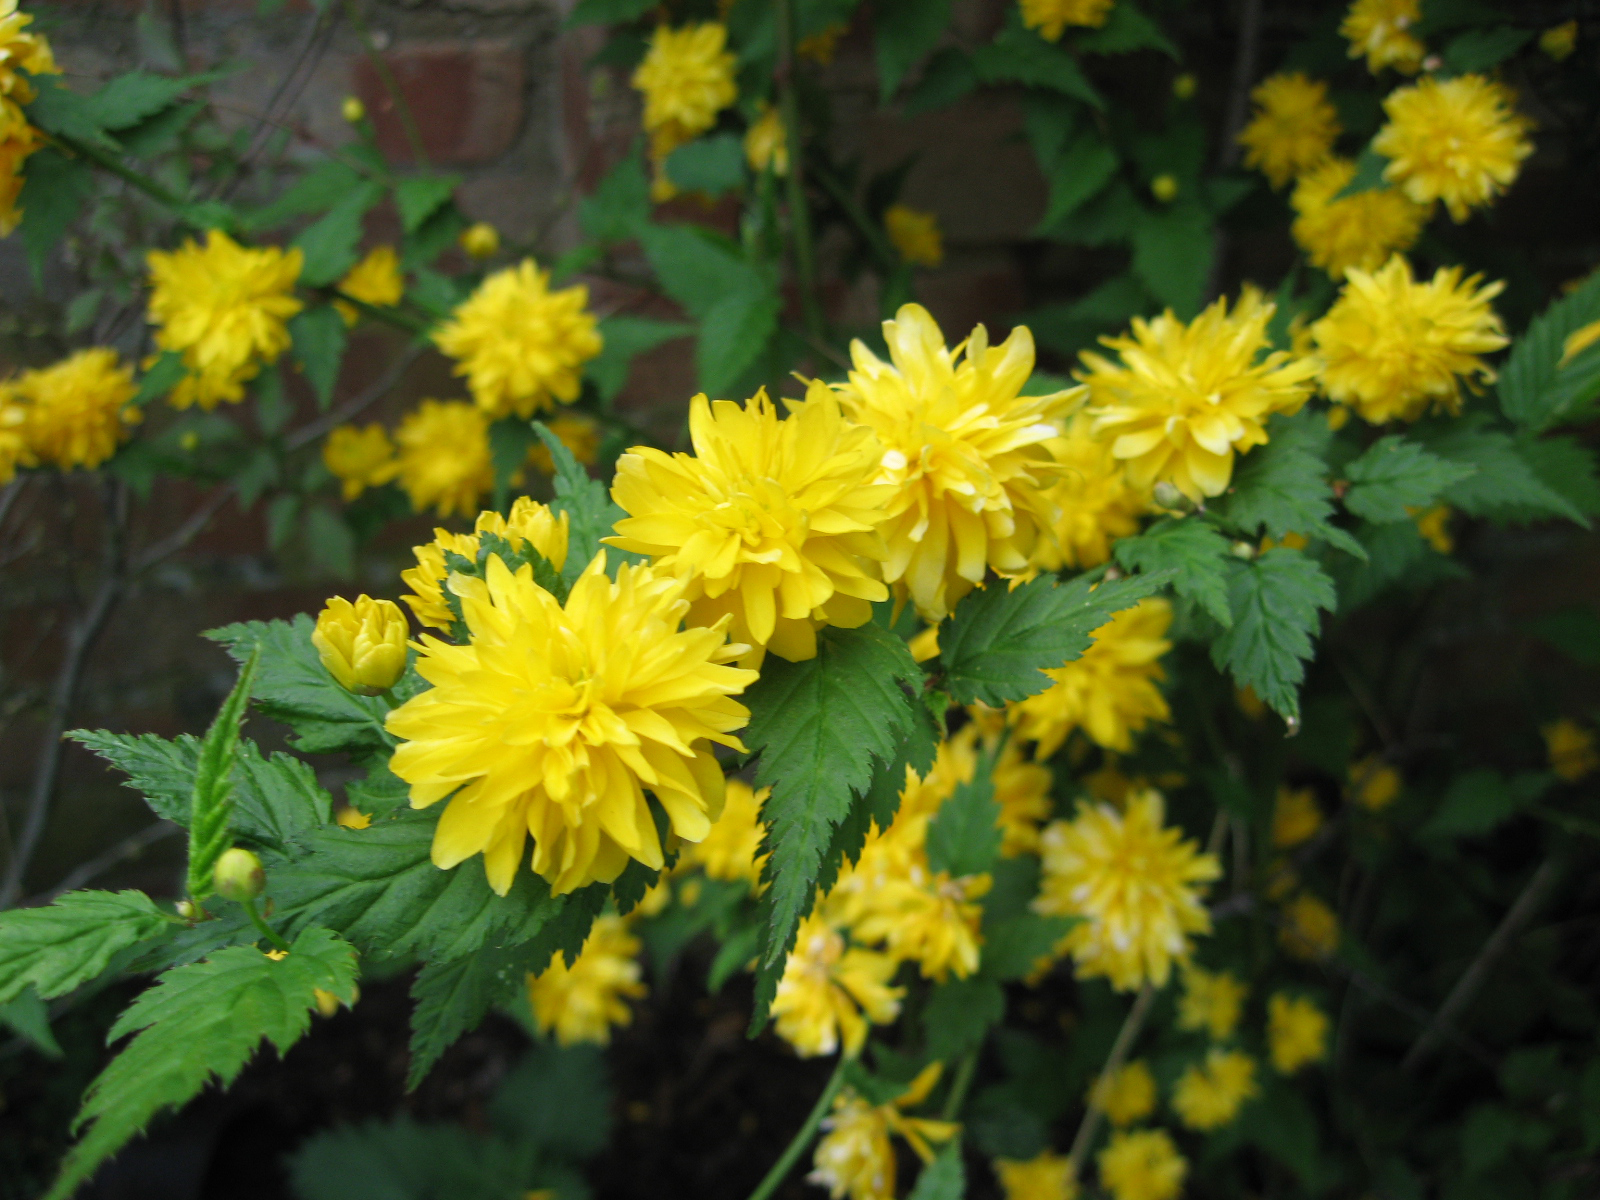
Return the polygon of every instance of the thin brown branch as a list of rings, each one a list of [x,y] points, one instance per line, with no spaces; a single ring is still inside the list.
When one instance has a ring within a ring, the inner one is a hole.
[[[1100,1082],[1107,1080],[1119,1070],[1131,1052],[1152,1005],[1156,992],[1152,984],[1146,983],[1131,1007],[1097,1080],[1096,1091]],[[1091,1092],[1091,1100],[1076,1133],[1069,1155],[1071,1178],[1076,1179],[1080,1174],[1104,1118],[1103,1108],[1093,1101]]]
[[[136,858],[148,847],[183,831],[182,826],[166,821],[158,821],[123,839],[99,855],[80,865],[47,890],[27,898],[21,902],[21,907],[31,907],[48,903],[63,893],[82,887],[122,862]]]

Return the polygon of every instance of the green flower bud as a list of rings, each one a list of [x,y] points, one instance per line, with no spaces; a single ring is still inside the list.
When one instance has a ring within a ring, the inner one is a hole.
[[[263,866],[257,855],[246,849],[234,847],[223,852],[216,862],[213,872],[213,883],[218,894],[227,899],[241,901],[258,897],[264,891],[266,880]]]

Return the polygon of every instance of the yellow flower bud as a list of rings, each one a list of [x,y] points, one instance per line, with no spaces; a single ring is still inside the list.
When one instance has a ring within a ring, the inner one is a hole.
[[[486,222],[476,222],[461,233],[459,240],[460,247],[471,257],[480,261],[489,259],[499,252],[500,244],[500,235],[494,226]]]
[[[354,604],[342,597],[332,597],[318,618],[312,640],[326,669],[346,689],[361,695],[376,695],[393,686],[405,670],[408,625],[399,608],[391,601],[374,599],[362,594]]]
[[[1176,197],[1179,191],[1179,185],[1175,177],[1169,174],[1163,174],[1156,177],[1151,183],[1151,191],[1154,197],[1161,203],[1169,203]]]
[[[266,882],[264,868],[258,856],[249,850],[238,847],[233,847],[223,852],[218,858],[213,871],[213,881],[216,892],[226,899],[238,901],[253,899],[264,891]]]
[[[1183,73],[1174,79],[1172,85],[1172,92],[1175,98],[1182,100],[1187,100],[1193,97],[1197,89],[1197,81],[1193,73]]]
[[[356,96],[346,96],[342,103],[341,110],[344,120],[352,124],[358,123],[365,118],[366,112],[364,105]]]

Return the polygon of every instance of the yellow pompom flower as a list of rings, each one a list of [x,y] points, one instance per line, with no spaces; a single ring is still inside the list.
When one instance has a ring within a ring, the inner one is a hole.
[[[727,29],[722,23],[706,22],[673,29],[664,24],[656,27],[648,50],[631,78],[632,84],[644,97],[643,126],[650,139],[651,157],[660,163],[675,149],[713,127],[719,113],[737,99],[736,57],[726,49]]]
[[[788,170],[787,132],[780,111],[764,101],[760,114],[747,130],[743,144],[747,162],[752,170],[759,174],[770,168],[775,176],[786,177]]]
[[[782,420],[763,390],[745,406],[695,396],[688,415],[694,455],[669,454],[650,447],[634,447],[618,461],[612,496],[626,514],[607,543],[653,557],[660,571],[684,580],[690,623],[710,625],[728,616],[732,638],[750,647],[745,665],[758,666],[766,649],[794,662],[816,655],[816,629],[827,624],[856,628],[871,619],[871,602],[888,598],[877,563],[885,554],[874,528],[892,489],[873,484],[882,451],[869,429],[846,422],[836,399],[820,384]]]
[[[1496,373],[1479,357],[1504,347],[1509,341],[1489,301],[1504,288],[1500,281],[1479,287],[1479,275],[1463,280],[1461,267],[1439,268],[1431,281],[1414,282],[1409,264],[1397,255],[1375,273],[1351,268],[1338,301],[1310,328],[1322,366],[1320,385],[1332,401],[1347,405],[1371,424],[1382,424],[1392,420],[1415,421],[1432,410],[1455,414],[1461,409],[1461,382],[1492,381]]]
[[[1165,636],[1173,615],[1170,603],[1163,598],[1150,598],[1120,612],[1093,633],[1094,643],[1077,659],[1043,673],[1055,682],[1047,689],[1010,706],[1009,713],[1018,737],[1038,742],[1036,753],[1041,760],[1050,758],[1074,729],[1081,729],[1100,746],[1122,752],[1132,751],[1133,735],[1152,721],[1168,721],[1171,712],[1157,685],[1165,676],[1159,660],[1172,646]]]
[[[1202,853],[1180,828],[1164,825],[1164,802],[1159,793],[1150,790],[1129,796],[1124,813],[1105,805],[1081,804],[1073,822],[1056,821],[1043,834],[1043,878],[1034,909],[1042,914],[1083,918],[1064,938],[1060,948],[1073,956],[1080,977],[1106,976],[1117,990],[1134,991],[1145,983],[1165,984],[1174,963],[1185,961],[1191,951],[1190,936],[1210,932],[1211,920],[1200,899],[1204,885],[1221,875],[1216,857]]]
[[[1382,761],[1377,755],[1371,755],[1352,764],[1348,771],[1349,782],[1348,795],[1353,802],[1368,811],[1377,812],[1391,804],[1400,794],[1403,784],[1402,776],[1395,767]]]
[[[953,878],[948,871],[933,872],[926,862],[925,852],[918,852],[906,873],[891,874],[870,897],[863,914],[852,925],[852,933],[863,942],[881,944],[894,959],[916,961],[923,976],[943,983],[952,973],[957,978],[968,978],[977,970],[980,959],[982,906],[976,902],[992,887],[992,877],[986,873]]]
[[[449,574],[446,553],[455,553],[475,563],[479,556],[481,535],[490,534],[507,540],[516,553],[532,547],[558,571],[564,567],[568,549],[569,519],[565,511],[558,516],[546,506],[527,497],[519,497],[513,504],[508,517],[491,510],[478,514],[472,534],[457,534],[436,527],[434,542],[412,548],[418,565],[400,574],[403,581],[413,590],[402,598],[423,625],[447,631],[456,620],[445,598],[445,583]]]
[[[620,916],[606,915],[597,918],[576,959],[569,967],[562,952],[557,952],[547,969],[539,975],[527,975],[528,996],[536,1023],[541,1033],[553,1033],[563,1047],[582,1042],[609,1044],[612,1028],[631,1024],[632,1012],[625,1000],[642,998],[647,992],[637,958],[642,944]]]
[[[117,352],[106,347],[81,350],[49,367],[28,370],[13,380],[0,385],[0,404],[12,411],[8,421],[23,444],[27,461],[49,464],[63,470],[80,467],[92,469],[111,458],[143,415],[130,403],[138,391],[130,368],[119,363]]]
[[[814,913],[803,920],[771,1005],[777,1033],[803,1057],[830,1055],[843,1046],[846,1056],[853,1057],[861,1050],[870,1024],[890,1024],[898,1017],[904,989],[890,985],[897,964],[891,956],[859,947],[846,947],[844,936],[820,914]]]
[[[490,275],[432,336],[441,351],[459,362],[454,373],[466,378],[477,405],[493,418],[515,414],[524,418],[578,398],[583,364],[599,355],[604,345],[594,315],[587,311],[588,289],[581,285],[550,291],[548,272],[539,270],[532,258]]]
[[[353,603],[339,596],[331,597],[318,617],[311,639],[324,666],[344,689],[362,695],[377,695],[394,686],[406,669],[408,625],[403,613],[394,602],[362,595]]]
[[[1109,442],[1094,436],[1091,417],[1079,411],[1066,422],[1063,434],[1045,444],[1061,469],[1058,480],[1047,491],[1047,501],[1051,507],[1054,538],[1040,539],[1032,563],[1043,570],[1082,569],[1100,565],[1110,559],[1112,542],[1138,532],[1141,517],[1152,508],[1149,493],[1131,485],[1123,463],[1114,456]]]
[[[938,267],[944,258],[943,236],[936,217],[933,213],[896,203],[889,207],[884,214],[885,229],[896,252],[905,263],[915,266]]]
[[[622,565],[615,581],[607,578],[603,550],[574,583],[564,606],[534,582],[531,565],[512,573],[497,555],[487,556],[484,579],[452,574],[448,585],[460,601],[468,641],[459,647],[424,634],[416,669],[434,686],[388,714],[387,727],[401,742],[390,768],[409,785],[413,808],[451,798],[434,834],[433,862],[444,870],[482,852],[491,888],[503,895],[510,889],[529,836],[533,841],[532,867],[559,895],[594,881],[612,882],[633,858],[658,871],[664,858],[644,789],[652,791],[680,839],[700,841],[722,808],[724,779],[709,743],[743,749],[732,732],[747,723],[749,710],[731,698],[755,680],[754,672],[723,665],[743,648],[725,643],[724,628],[678,630],[687,605],[679,583],[642,566]]]
[[[1290,200],[1296,214],[1290,232],[1311,263],[1339,280],[1352,268],[1373,271],[1398,252],[1405,252],[1416,242],[1430,212],[1396,188],[1380,187],[1335,199],[1355,176],[1355,162],[1341,158],[1330,158],[1300,176]]]
[[[1038,30],[1041,37],[1052,42],[1059,41],[1068,26],[1097,28],[1104,25],[1114,4],[1114,0],[1018,0],[1024,27]]]
[[[1277,849],[1288,849],[1310,840],[1323,826],[1323,816],[1311,788],[1292,789],[1280,786],[1276,795],[1271,828],[1271,845]]]
[[[1076,1200],[1078,1188],[1070,1159],[1047,1150],[1029,1160],[996,1159],[992,1165],[1004,1191],[1005,1200]]]
[[[501,241],[499,232],[495,226],[487,222],[480,221],[468,226],[460,235],[458,243],[466,254],[473,259],[481,262],[492,258],[499,252]]]
[[[1327,98],[1327,84],[1309,78],[1301,72],[1275,74],[1256,86],[1250,94],[1257,108],[1251,120],[1238,135],[1238,141],[1245,149],[1245,165],[1261,171],[1275,189],[1328,158],[1341,131],[1336,110]]]
[[[1186,1127],[1200,1131],[1211,1131],[1232,1123],[1246,1100],[1258,1094],[1255,1059],[1241,1052],[1212,1049],[1202,1063],[1189,1066],[1176,1083],[1172,1098],[1173,1109]]]
[[[1157,1093],[1156,1081],[1148,1065],[1144,1060],[1135,1060],[1124,1064],[1115,1071],[1101,1074],[1089,1088],[1088,1103],[1103,1112],[1107,1120],[1116,1128],[1124,1128],[1146,1118],[1154,1111]]]
[[[835,1099],[832,1113],[821,1123],[825,1133],[814,1154],[814,1168],[806,1180],[829,1189],[832,1200],[893,1200],[896,1189],[896,1160],[890,1140],[891,1131],[904,1139],[925,1165],[935,1158],[931,1143],[946,1142],[960,1134],[958,1123],[905,1116],[903,1110],[922,1103],[937,1083],[942,1069],[937,1062],[924,1069],[899,1097],[889,1103],[873,1106],[848,1089]]]
[[[685,845],[679,861],[685,865],[700,867],[708,878],[732,882],[743,881],[753,889],[760,887],[762,869],[767,857],[761,850],[765,830],[760,818],[761,806],[769,794],[769,788],[755,793],[746,782],[730,778],[726,784],[724,809],[702,841]]]
[[[1308,960],[1320,960],[1328,958],[1337,950],[1340,939],[1340,928],[1337,916],[1327,904],[1311,893],[1301,893],[1284,907],[1284,923],[1279,930],[1279,942],[1292,956]]]
[[[852,343],[853,368],[846,383],[837,386],[847,416],[873,429],[884,449],[877,481],[894,485],[879,526],[888,549],[884,581],[903,584],[923,619],[934,624],[992,568],[1003,574],[1023,574],[1040,538],[1049,536],[1050,510],[1042,489],[1055,478],[1045,443],[1058,432],[1049,422],[1061,414],[1067,392],[1029,398],[1019,394],[1034,370],[1034,343],[1029,329],[1018,326],[1001,346],[991,347],[983,325],[952,351],[927,309],[908,303],[883,328],[892,363],[882,362],[858,340]]]
[[[1268,1039],[1271,1059],[1274,1069],[1281,1074],[1291,1075],[1307,1064],[1320,1061],[1326,1057],[1329,1019],[1310,999],[1277,993],[1270,997],[1268,1005]]]
[[[1415,74],[1421,65],[1427,47],[1411,32],[1420,19],[1420,0],[1354,0],[1341,24],[1339,32],[1349,43],[1348,58],[1365,57],[1369,71],[1374,74],[1389,66],[1404,74]]]
[[[399,303],[404,293],[404,280],[397,255],[392,245],[381,244],[372,248],[337,284],[339,292],[353,299],[375,307],[390,307]],[[355,326],[361,314],[356,307],[342,300],[335,300],[335,306],[347,326]]]
[[[1165,1130],[1150,1129],[1114,1133],[1108,1145],[1097,1157],[1101,1183],[1110,1193],[1113,1200],[1178,1200],[1189,1166]]]
[[[1237,1026],[1248,991],[1248,986],[1227,971],[1210,972],[1192,964],[1185,964],[1182,973],[1183,991],[1178,1003],[1178,1027],[1188,1030],[1205,1030],[1212,1040],[1222,1041],[1231,1036]]]
[[[190,238],[172,252],[150,251],[147,256],[151,294],[148,307],[156,344],[161,350],[181,353],[189,374],[171,393],[168,402],[180,409],[196,404],[209,411],[220,402],[237,403],[243,399],[245,385],[264,365],[275,361],[292,345],[286,322],[304,307],[292,293],[304,262],[301,249],[247,248],[233,241],[224,231],[208,230],[204,247]]]
[[[1542,727],[1541,733],[1545,741],[1550,770],[1565,782],[1575,783],[1585,778],[1600,767],[1600,752],[1597,748],[1595,734],[1570,719],[1564,718]]]
[[[1317,364],[1282,351],[1269,351],[1268,326],[1276,307],[1247,286],[1230,316],[1226,297],[1216,301],[1190,323],[1181,322],[1169,311],[1151,321],[1135,318],[1129,336],[1102,339],[1104,344],[1121,355],[1120,365],[1092,352],[1083,353],[1079,378],[1087,385],[1095,434],[1112,439],[1112,454],[1127,462],[1131,481],[1144,490],[1165,479],[1194,501],[1221,494],[1230,482],[1235,454],[1268,442],[1264,424],[1272,412],[1295,413],[1310,395]]]
[[[1417,203],[1425,206],[1441,200],[1455,222],[1465,222],[1472,208],[1487,206],[1516,180],[1522,162],[1534,149],[1527,136],[1532,124],[1514,110],[1512,95],[1503,86],[1480,75],[1461,75],[1444,81],[1430,77],[1390,93],[1383,102],[1388,121],[1372,141],[1373,150],[1391,160],[1383,175]]]
[[[471,402],[426,399],[402,420],[394,437],[398,447],[398,478],[417,512],[433,507],[439,516],[466,515],[476,510],[482,497],[493,487],[494,475],[488,437],[489,418]]]
[[[340,480],[343,498],[348,502],[357,498],[368,488],[380,486],[394,479],[401,469],[394,446],[382,425],[373,422],[364,427],[345,425],[331,430],[322,451],[323,462],[332,475]]]

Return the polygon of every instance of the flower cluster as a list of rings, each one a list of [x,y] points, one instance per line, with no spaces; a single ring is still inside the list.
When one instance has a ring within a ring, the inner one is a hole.
[[[19,11],[18,0],[0,0],[0,238],[12,233],[23,215],[17,204],[23,185],[23,169],[27,158],[45,142],[42,135],[28,120],[21,106],[33,100],[38,90],[28,77],[59,73],[49,42],[44,36],[27,30],[34,18]]]
[[[705,22],[674,29],[664,24],[657,26],[645,56],[632,75],[632,84],[644,98],[643,124],[650,141],[650,156],[656,168],[655,199],[669,200],[677,191],[664,174],[665,159],[676,149],[713,127],[719,113],[738,98],[734,55],[726,49],[727,27],[717,22]]]
[[[64,470],[80,467],[94,469],[111,457],[142,417],[132,402],[138,392],[129,366],[120,363],[115,350],[91,347],[48,367],[29,370],[0,384],[0,485],[10,480],[19,466],[49,465]]]

